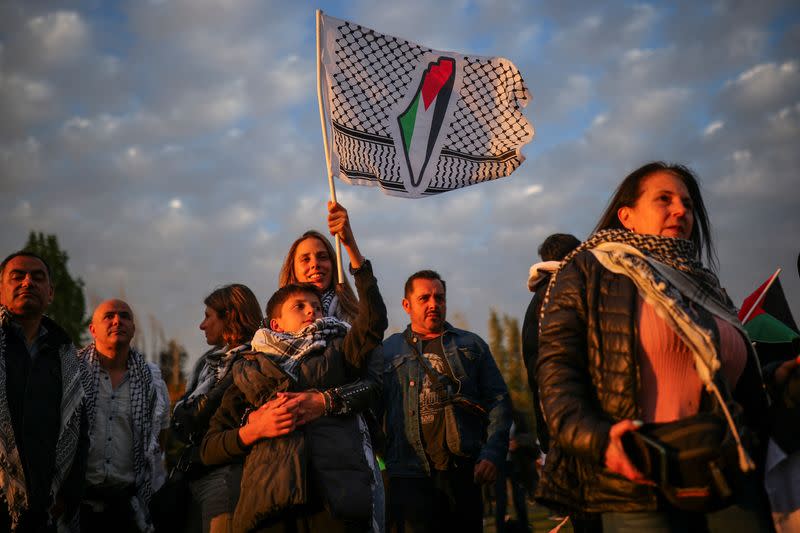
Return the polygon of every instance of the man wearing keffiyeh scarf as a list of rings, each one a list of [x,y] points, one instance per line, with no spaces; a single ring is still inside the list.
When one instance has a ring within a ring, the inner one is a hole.
[[[158,400],[158,390],[165,387],[160,378],[156,378],[143,355],[129,346],[135,329],[132,310],[124,301],[110,300],[100,304],[93,315],[90,330],[95,342],[80,351],[91,442],[86,480],[88,488],[84,500],[81,521],[85,530],[98,530],[112,527],[119,531],[152,531],[147,505],[154,491],[153,480],[160,477],[156,471],[160,465],[159,433],[167,425],[164,411],[169,408]]]
[[[52,320],[42,314],[54,297],[49,268],[43,259],[29,252],[18,252],[6,258],[0,267],[0,531],[77,531],[79,527],[77,510],[85,465],[86,443],[86,417],[82,405],[83,395],[75,349],[67,334]]]

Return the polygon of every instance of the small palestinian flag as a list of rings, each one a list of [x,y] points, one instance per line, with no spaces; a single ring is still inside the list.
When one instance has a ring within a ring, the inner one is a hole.
[[[747,319],[744,326],[753,341],[764,343],[787,343],[800,338],[800,334],[786,299],[778,276],[781,270],[778,270],[755,291],[745,299],[739,312],[739,320]]]

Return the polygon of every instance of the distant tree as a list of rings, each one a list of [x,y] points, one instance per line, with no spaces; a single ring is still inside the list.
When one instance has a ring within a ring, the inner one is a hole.
[[[171,403],[174,404],[184,393],[186,389],[186,378],[184,370],[184,366],[188,358],[185,348],[174,339],[170,339],[167,343],[166,347],[159,352],[158,357],[158,363],[160,367],[163,378],[167,386],[170,396]]]
[[[84,296],[84,282],[80,277],[74,278],[70,275],[67,265],[69,258],[68,254],[60,248],[56,235],[32,231],[29,235],[28,240],[23,249],[38,254],[46,260],[51,270],[51,280],[54,287],[55,295],[53,303],[48,307],[46,314],[63,328],[76,345],[80,346],[87,337],[87,328],[91,318],[86,316],[86,304]]]
[[[488,341],[489,347],[501,372],[505,375],[505,369],[507,361],[507,356],[503,342],[503,331],[500,319],[495,308],[490,308],[488,324]]]
[[[455,311],[451,313],[448,313],[449,317],[449,322],[457,328],[465,330],[470,330],[469,323],[465,315],[460,311]]]
[[[532,395],[527,382],[527,375],[522,358],[520,329],[518,320],[504,314],[500,316],[494,308],[490,308],[488,325],[489,337],[489,344],[496,361],[497,365],[507,384],[514,408],[526,415],[529,427],[534,427]]]

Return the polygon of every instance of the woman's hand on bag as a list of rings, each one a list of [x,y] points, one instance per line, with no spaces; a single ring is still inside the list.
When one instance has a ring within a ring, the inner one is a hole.
[[[626,419],[615,424],[610,428],[608,446],[605,453],[605,465],[609,470],[622,476],[636,483],[651,485],[655,484],[646,478],[631,462],[624,450],[622,442],[622,436],[629,431],[634,431],[641,427],[642,422]]]
[[[239,439],[245,446],[249,446],[262,439],[278,437],[289,433],[296,428],[296,414],[297,402],[284,397],[279,397],[265,403],[249,414],[246,424],[239,429]]]
[[[353,269],[359,269],[364,260],[359,250],[351,227],[347,210],[340,204],[329,201],[327,205],[329,213],[328,218],[328,227],[331,235],[338,235],[347,250]]]
[[[300,426],[309,423],[323,415],[325,411],[325,402],[323,394],[317,391],[309,391],[305,392],[286,392],[278,393],[278,398],[285,398],[295,401],[297,406],[295,412],[295,425]]]

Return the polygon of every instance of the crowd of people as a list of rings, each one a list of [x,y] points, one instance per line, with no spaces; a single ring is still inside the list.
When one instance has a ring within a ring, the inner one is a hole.
[[[800,530],[800,515],[775,523],[763,481],[767,443],[778,427],[798,422],[800,372],[795,352],[763,368],[716,274],[711,226],[696,177],[688,168],[654,161],[624,178],[591,235],[584,242],[567,234],[553,234],[538,248],[542,261],[532,266],[527,288],[534,294],[522,328],[523,355],[534,400],[535,432],[511,402],[508,389],[486,342],[478,335],[447,323],[447,284],[437,272],[425,267],[407,277],[402,305],[410,320],[405,329],[384,339],[388,314],[371,264],[358,247],[345,207],[328,204],[328,231],[342,240],[355,286],[336,282],[334,249],[325,235],[309,230],[292,243],[280,273],[278,287],[263,308],[251,290],[242,284],[224,285],[207,296],[201,328],[210,347],[193,368],[185,395],[172,407],[159,369],[132,346],[135,329],[133,309],[119,298],[102,302],[94,311],[88,328],[93,342],[79,351],[45,311],[55,297],[50,269],[43,258],[26,250],[10,254],[0,266],[0,530],[24,532],[85,531],[290,532],[483,531],[482,487],[494,486],[498,501],[497,531],[512,530],[504,521],[507,477],[511,482],[517,530],[529,531],[525,490],[533,462],[544,459],[535,492],[537,501],[571,522],[574,531],[747,531]],[[167,473],[163,453],[167,433],[182,444],[177,464]]]

